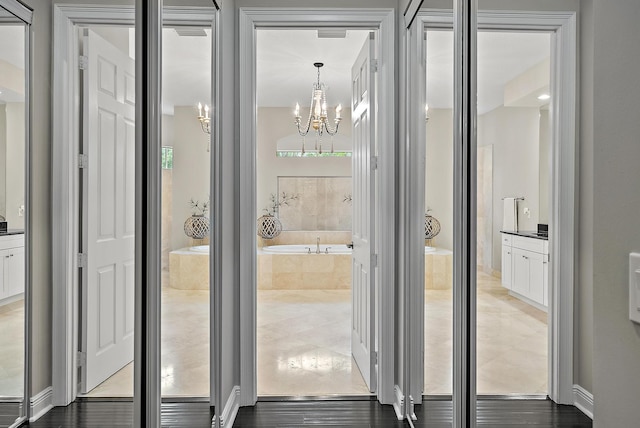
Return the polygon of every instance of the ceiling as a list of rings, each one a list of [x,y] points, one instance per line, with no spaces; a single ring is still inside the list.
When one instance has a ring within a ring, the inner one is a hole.
[[[330,105],[349,105],[351,67],[363,45],[369,31],[348,29],[344,38],[318,38],[317,30],[257,30],[257,100],[260,107],[294,107],[298,101],[303,107],[309,105],[312,85],[317,75],[313,62],[325,62],[320,78],[328,87],[328,101]],[[548,33],[529,33],[481,32],[478,36],[478,110],[481,114],[503,104],[503,92],[505,84],[548,57],[550,53],[550,37]],[[208,102],[210,95],[211,33],[207,28],[202,36],[180,36],[174,29],[165,28],[163,32],[163,110],[170,115],[174,106],[195,105],[199,102]],[[452,108],[453,32],[449,31],[428,31],[427,36],[427,102],[431,108]],[[24,49],[16,49],[14,42],[20,38],[17,32],[23,29],[16,27],[0,28],[0,58],[12,64],[21,64],[24,60]],[[133,30],[126,28],[101,28],[99,32],[127,53],[133,50]]]
[[[550,33],[500,32],[479,32],[478,37],[478,113],[483,114],[504,104],[504,88],[507,83],[531,68],[548,58],[550,54]],[[452,108],[453,102],[453,31],[427,31],[427,103],[430,108]],[[537,102],[537,94],[533,99]]]
[[[369,32],[365,30],[348,30],[345,38],[318,38],[318,30],[257,30],[257,97],[258,107],[294,107],[297,101],[302,106],[308,106],[311,98],[312,85],[317,79],[317,70],[312,64],[320,61],[326,64],[321,69],[321,81],[327,85],[328,105],[349,105],[351,96],[351,68],[363,46]]]

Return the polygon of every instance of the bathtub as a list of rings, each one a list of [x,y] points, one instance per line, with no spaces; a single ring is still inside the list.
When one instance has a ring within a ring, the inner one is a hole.
[[[313,244],[302,245],[301,243],[296,245],[277,245],[262,247],[262,252],[269,254],[317,254],[317,245]],[[320,244],[320,253],[325,254],[350,254],[352,250],[343,244]]]
[[[275,254],[317,254],[317,245],[305,245],[297,244],[295,245],[276,245],[263,247],[262,250],[264,253]],[[320,244],[320,253],[325,254],[349,254],[353,251],[344,244]],[[208,252],[209,247],[207,246],[199,246],[197,247],[191,247],[191,251],[201,252]],[[438,248],[427,246],[425,246],[425,254],[436,252]],[[204,249],[201,251],[201,247]]]

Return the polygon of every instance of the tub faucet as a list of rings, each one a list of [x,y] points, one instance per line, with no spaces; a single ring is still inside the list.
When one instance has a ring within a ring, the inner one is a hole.
[[[316,250],[316,254],[320,254],[320,238],[318,235],[317,240],[316,245],[317,243]]]

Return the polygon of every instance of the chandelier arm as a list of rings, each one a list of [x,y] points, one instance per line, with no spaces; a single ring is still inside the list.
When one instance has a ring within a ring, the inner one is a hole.
[[[340,122],[338,122],[335,124],[335,128],[332,129],[328,123],[325,123],[325,125],[326,133],[331,136],[335,136],[338,132]]]

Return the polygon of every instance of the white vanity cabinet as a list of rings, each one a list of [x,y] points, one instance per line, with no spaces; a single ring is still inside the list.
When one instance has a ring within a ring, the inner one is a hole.
[[[0,236],[0,305],[14,301],[23,295],[25,287],[25,265],[24,234],[18,234],[16,235],[10,235]]]
[[[535,303],[539,307],[544,308],[548,307],[548,264],[549,260],[548,241],[519,235],[510,235],[502,233],[503,239],[502,252],[503,256],[502,265],[502,285],[510,290],[514,296],[524,298],[523,300]],[[505,240],[505,236],[510,237]]]

